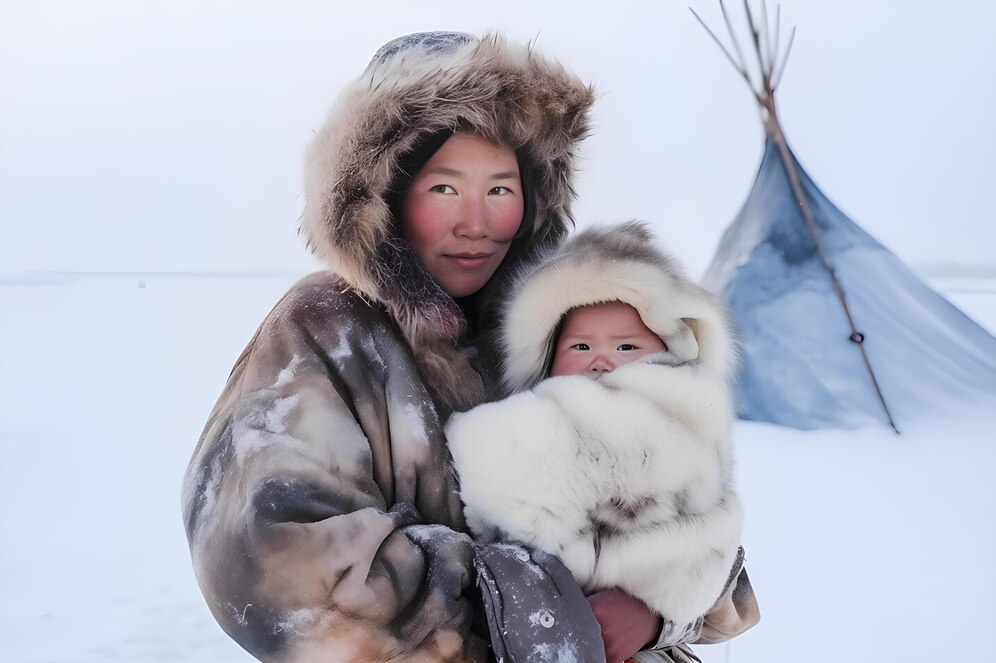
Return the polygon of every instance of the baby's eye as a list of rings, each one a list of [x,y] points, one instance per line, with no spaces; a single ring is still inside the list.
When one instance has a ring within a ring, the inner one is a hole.
[[[438,193],[448,194],[455,193],[455,189],[454,189],[449,185],[444,184],[440,184],[434,186],[430,188],[430,191]]]
[[[637,346],[630,344],[621,344],[617,349],[617,351],[629,351],[638,350]]]
[[[571,346],[571,349],[582,351],[589,351],[590,349],[589,345],[584,343],[578,343]]]
[[[511,189],[503,186],[496,186],[489,191],[489,195],[505,195],[511,193]]]

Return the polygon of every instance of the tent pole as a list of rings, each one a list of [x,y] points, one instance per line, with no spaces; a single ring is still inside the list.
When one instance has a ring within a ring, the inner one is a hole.
[[[841,305],[851,331],[850,340],[857,345],[876,393],[890,426],[896,434],[900,433],[886,402],[876,377],[863,343],[864,335],[858,331],[847,303],[845,293],[826,255],[820,235],[804,192],[801,186],[795,166],[794,158],[789,150],[776,116],[772,122],[777,129],[772,137],[778,147],[786,174],[808,230],[815,244],[821,263],[829,275],[836,295]],[[767,110],[774,116],[773,97],[772,107]]]
[[[761,43],[770,44],[766,4],[762,4],[762,26],[756,26],[747,0],[743,1],[751,39],[760,71],[761,82],[759,89],[755,89],[723,0],[718,1],[737,56],[736,60],[718,38],[692,8],[692,13],[702,26],[707,31],[751,89],[762,111],[762,120],[765,133],[775,141],[794,196],[802,214],[805,225],[815,244],[821,263],[829,275],[836,295],[841,305],[851,331],[850,340],[857,345],[877,396],[890,426],[896,434],[900,433],[888,407],[863,344],[864,336],[856,327],[846,300],[846,295],[828,259],[810,207],[800,183],[794,159],[788,147],[776,109],[774,92],[785,66],[794,36],[794,28],[779,66],[777,48],[765,58]],[[776,45],[780,28],[780,6],[776,12]]]

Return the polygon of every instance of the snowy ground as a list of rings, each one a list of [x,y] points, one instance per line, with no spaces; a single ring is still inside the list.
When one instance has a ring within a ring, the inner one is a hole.
[[[220,663],[251,660],[219,630],[207,611],[191,573],[179,512],[179,483],[195,441],[233,363],[260,320],[292,281],[293,276],[57,275],[43,273],[0,281],[0,402],[3,406],[0,424],[0,662],[180,661]],[[736,433],[739,479],[749,515],[745,536],[750,573],[763,610],[763,623],[731,644],[699,648],[707,661],[876,661],[993,660],[996,654],[992,625],[996,623],[996,550],[995,407],[969,407],[946,420],[907,423],[900,438],[885,429],[804,433],[765,425],[738,423]],[[989,329],[996,329],[996,281],[947,281],[934,284]]]

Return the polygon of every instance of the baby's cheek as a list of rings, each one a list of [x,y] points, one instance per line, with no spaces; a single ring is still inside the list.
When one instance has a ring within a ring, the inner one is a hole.
[[[555,354],[550,371],[550,377],[554,377],[567,375],[565,366],[566,362],[561,354]]]
[[[550,373],[550,377],[585,374],[587,372],[583,363],[575,356],[563,353],[555,354]]]

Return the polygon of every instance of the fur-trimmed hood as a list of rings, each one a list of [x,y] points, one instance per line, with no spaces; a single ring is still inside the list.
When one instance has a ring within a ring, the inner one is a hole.
[[[501,336],[503,352],[503,387],[511,392],[531,387],[544,377],[549,368],[556,334],[564,314],[577,307],[618,300],[634,306],[646,326],[660,337],[677,361],[695,361],[727,383],[731,381],[736,365],[732,316],[719,299],[687,278],[675,260],[653,246],[654,238],[644,223],[629,222],[621,225],[589,229],[577,234],[562,246],[519,275],[503,310]]]
[[[401,162],[427,138],[446,131],[469,131],[527,155],[531,168],[528,176],[536,204],[530,230],[516,241],[492,282],[497,283],[519,263],[560,242],[569,227],[577,144],[589,133],[588,111],[594,100],[593,90],[561,66],[531,49],[491,33],[480,38],[460,33],[423,33],[397,38],[380,49],[359,79],[344,90],[307,150],[304,178],[305,203],[301,227],[314,254],[364,298],[385,305],[402,330],[435,387],[445,393],[463,386],[438,384],[453,362],[449,350],[467,325],[461,310],[424,269],[410,245],[399,236],[390,207],[391,187],[399,173]]]

